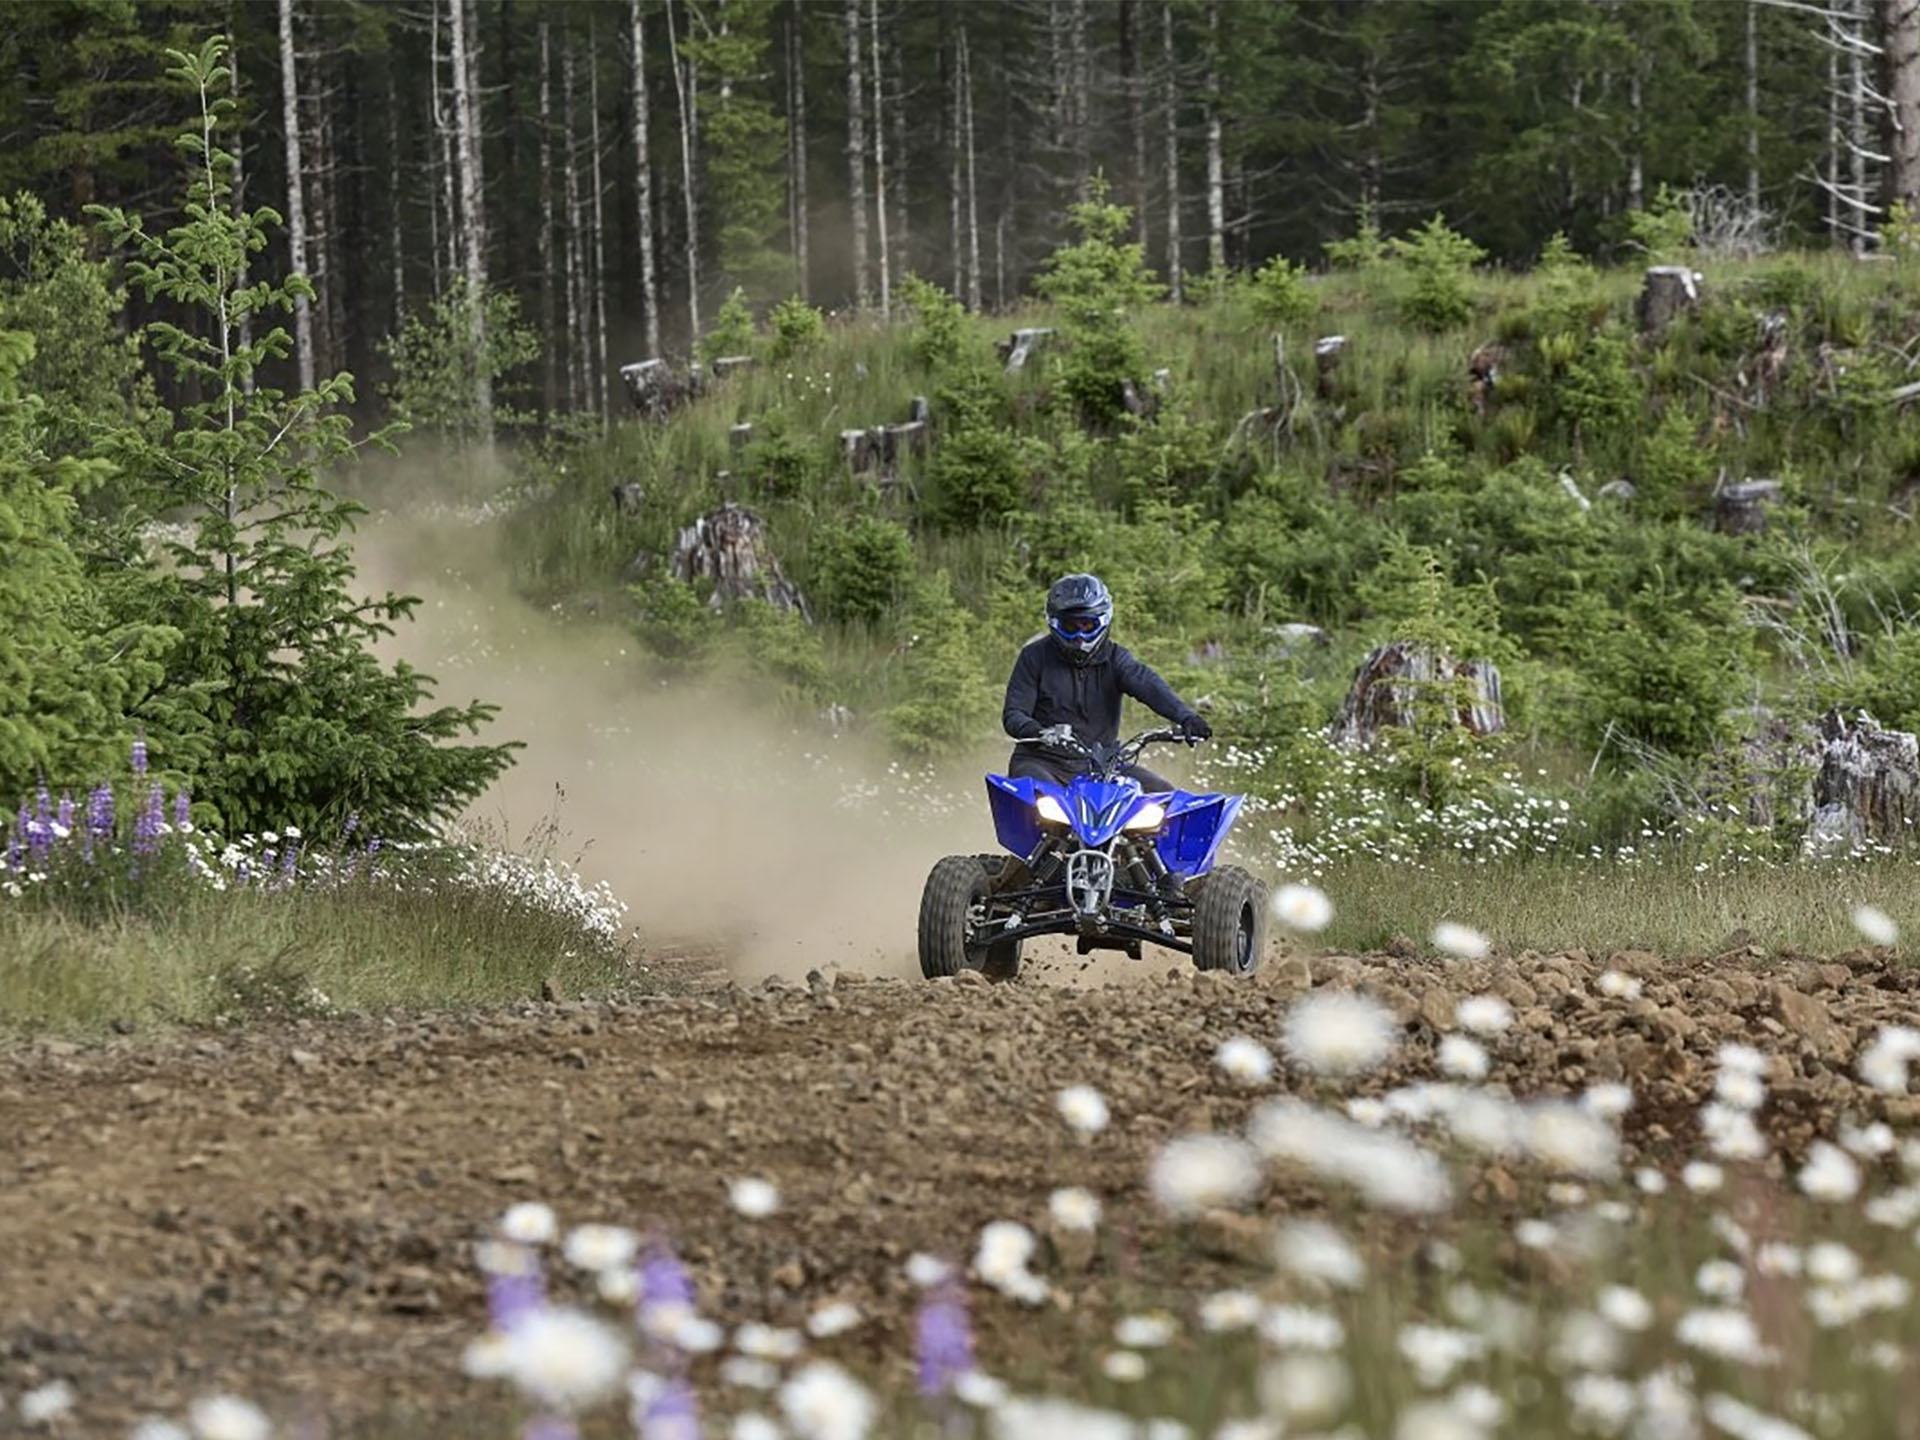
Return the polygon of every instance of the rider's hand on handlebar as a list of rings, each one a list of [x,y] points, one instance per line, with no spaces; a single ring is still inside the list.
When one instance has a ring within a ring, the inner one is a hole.
[[[1038,738],[1041,743],[1049,746],[1065,748],[1072,745],[1076,739],[1071,725],[1057,724],[1043,728]]]
[[[1198,714],[1190,714],[1180,723],[1180,736],[1190,744],[1210,739],[1213,733],[1211,725],[1204,717]]]

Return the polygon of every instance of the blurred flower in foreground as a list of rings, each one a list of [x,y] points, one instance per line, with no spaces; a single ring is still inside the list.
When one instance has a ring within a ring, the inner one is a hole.
[[[1254,1195],[1261,1181],[1257,1152],[1243,1140],[1210,1133],[1198,1133],[1174,1138],[1157,1153],[1150,1168],[1149,1185],[1154,1198],[1163,1210],[1177,1217],[1190,1217],[1208,1209],[1242,1204]]]
[[[1816,1139],[1808,1149],[1807,1160],[1798,1177],[1798,1185],[1802,1192],[1817,1200],[1832,1201],[1850,1200],[1857,1194],[1861,1178],[1858,1164],[1851,1156],[1831,1142]]]
[[[1511,1006],[1498,995],[1481,994],[1465,997],[1457,1003],[1455,1014],[1456,1023],[1462,1028],[1479,1035],[1494,1035],[1509,1028],[1514,1018]]]
[[[628,1360],[626,1345],[619,1334],[601,1322],[577,1311],[548,1307],[526,1317],[508,1335],[507,1375],[526,1396],[548,1409],[569,1414],[583,1411],[617,1391],[624,1380]]]
[[[1897,944],[1899,934],[1897,925],[1885,912],[1876,907],[1862,904],[1854,909],[1851,917],[1854,928],[1870,943],[1877,946],[1890,947]]]
[[[1490,952],[1490,944],[1484,935],[1468,926],[1453,921],[1442,921],[1435,925],[1431,933],[1431,942],[1435,948],[1447,954],[1466,959],[1482,959]]]
[[[1315,1073],[1339,1077],[1350,1076],[1376,1067],[1391,1055],[1399,1040],[1392,1015],[1381,1003],[1366,996],[1338,990],[1324,990],[1307,995],[1292,1006],[1283,1022],[1282,1045],[1290,1060]]]
[[[1215,1062],[1222,1072],[1242,1085],[1253,1086],[1264,1084],[1271,1078],[1275,1060],[1265,1046],[1247,1036],[1235,1036],[1222,1042],[1216,1051]]]
[[[765,1218],[778,1210],[780,1203],[779,1190],[770,1182],[761,1178],[748,1177],[736,1180],[729,1186],[729,1201],[733,1209],[742,1216],[751,1219]]]
[[[1110,1121],[1110,1110],[1104,1097],[1091,1086],[1073,1085],[1062,1089],[1056,1097],[1057,1108],[1064,1121],[1081,1136],[1091,1136],[1105,1129]]]
[[[1318,933],[1329,924],[1333,916],[1333,907],[1327,896],[1314,886],[1302,884],[1287,884],[1275,890],[1271,902],[1271,911],[1275,919],[1290,929],[1306,933]]]
[[[830,1362],[814,1361],[799,1371],[782,1387],[778,1398],[791,1430],[803,1440],[864,1440],[872,1423],[874,1404],[872,1395],[846,1371]]]

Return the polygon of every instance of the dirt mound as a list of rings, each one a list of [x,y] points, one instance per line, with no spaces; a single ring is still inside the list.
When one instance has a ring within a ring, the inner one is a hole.
[[[1624,1123],[1627,1162],[1675,1168],[1690,1156],[1718,1045],[1743,1040],[1766,1053],[1772,1094],[1760,1122],[1788,1158],[1849,1111],[1865,1119],[1911,1103],[1857,1087],[1851,1062],[1877,1026],[1911,1014],[1916,980],[1885,957],[1863,953],[1823,962],[1763,962],[1745,953],[1675,965],[1648,954],[1535,956],[1474,962],[1277,954],[1250,984],[1170,970],[1163,979],[1097,988],[865,979],[851,973],[652,999],[273,1025],[216,1035],[117,1038],[94,1047],[41,1043],[0,1055],[0,1185],[1,1350],[13,1388],[63,1376],[77,1387],[83,1433],[111,1434],[126,1418],[220,1386],[258,1397],[283,1415],[324,1414],[329,1422],[476,1413],[490,1392],[458,1377],[459,1349],[485,1323],[471,1245],[510,1202],[546,1199],[567,1223],[606,1219],[669,1235],[692,1267],[715,1319],[796,1321],[823,1299],[851,1299],[874,1316],[841,1353],[888,1379],[907,1379],[912,1295],[901,1263],[922,1249],[963,1259],[983,1222],[1010,1216],[1038,1224],[1053,1186],[1085,1184],[1105,1201],[1111,1245],[1074,1289],[1075,1317],[1043,1326],[1003,1302],[982,1302],[982,1362],[1012,1374],[1057,1360],[1136,1287],[1174,1274],[1185,1289],[1245,1278],[1222,1242],[1215,1274],[1195,1273],[1190,1250],[1163,1244],[1141,1184],[1150,1154],[1176,1132],[1242,1124],[1255,1098],[1213,1068],[1218,1043],[1243,1033],[1273,1044],[1284,1013],[1307,981],[1373,990],[1406,1026],[1395,1064],[1357,1087],[1363,1094],[1434,1076],[1436,1035],[1466,993],[1502,995],[1515,1023],[1490,1043],[1494,1081],[1531,1096],[1626,1078],[1640,1097]],[[1112,1129],[1084,1146],[1072,1140],[1052,1108],[1059,1087],[1095,1084],[1113,1107]],[[726,1211],[728,1181],[767,1176],[785,1196],[779,1215],[752,1225]],[[1279,1185],[1263,1201],[1271,1213],[1304,1199]]]

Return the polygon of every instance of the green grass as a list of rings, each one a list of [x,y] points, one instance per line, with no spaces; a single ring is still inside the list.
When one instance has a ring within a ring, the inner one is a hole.
[[[632,953],[616,945],[596,945],[569,923],[468,890],[405,891],[354,885],[338,891],[299,890],[282,894],[183,893],[162,918],[120,917],[86,923],[50,909],[0,902],[0,1035],[84,1034],[113,1026],[232,1024],[259,1015],[316,1014],[393,1008],[491,1005],[535,997],[549,978],[567,995],[607,991],[636,982]]]
[[[1335,919],[1322,939],[1331,947],[1374,950],[1401,936],[1424,947],[1434,924],[1444,919],[1471,925],[1503,952],[1644,949],[1673,958],[1711,956],[1751,942],[1771,953],[1834,954],[1867,944],[1850,923],[1854,908],[1865,903],[1883,910],[1907,935],[1920,934],[1920,898],[1911,861],[1720,865],[1698,870],[1684,862],[1662,859],[1636,865],[1568,859],[1479,865],[1442,858],[1416,868],[1363,860],[1338,863],[1317,880],[1335,904]]]

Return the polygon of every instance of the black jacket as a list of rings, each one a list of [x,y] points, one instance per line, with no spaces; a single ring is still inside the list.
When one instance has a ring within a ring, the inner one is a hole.
[[[1083,743],[1114,743],[1118,738],[1123,695],[1135,698],[1166,719],[1179,724],[1195,713],[1156,672],[1109,639],[1095,657],[1081,664],[1067,658],[1050,636],[1042,634],[1021,649],[1008,684],[1003,715],[1005,732],[1017,739],[1033,739],[1049,726],[1066,723]]]

